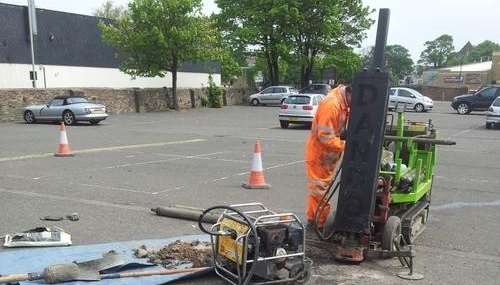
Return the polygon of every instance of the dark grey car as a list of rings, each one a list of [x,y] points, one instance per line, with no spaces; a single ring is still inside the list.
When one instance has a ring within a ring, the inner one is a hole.
[[[101,104],[97,104],[89,102],[85,98],[76,96],[59,96],[61,97],[56,97],[50,101],[45,105],[32,105],[24,108],[23,117],[26,123],[30,124],[39,121],[52,121],[57,122],[62,121],[67,125],[71,125],[79,121],[86,121],[92,124],[97,124],[108,117],[105,106]]]

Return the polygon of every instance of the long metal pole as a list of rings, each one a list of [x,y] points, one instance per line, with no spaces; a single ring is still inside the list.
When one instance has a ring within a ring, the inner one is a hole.
[[[383,70],[386,64],[385,61],[385,49],[387,41],[389,20],[390,16],[390,10],[386,8],[379,9],[378,25],[377,32],[375,48],[374,53],[374,59],[372,65],[372,70],[376,70],[378,69]]]
[[[28,0],[29,29],[30,37],[31,56],[32,60],[32,84],[33,88],[37,88],[36,78],[35,63],[34,43],[33,26],[34,22],[32,12],[34,10],[36,14],[36,9],[34,6],[34,0]]]

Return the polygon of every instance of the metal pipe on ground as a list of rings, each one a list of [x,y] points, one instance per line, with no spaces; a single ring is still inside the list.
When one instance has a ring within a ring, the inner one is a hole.
[[[157,208],[153,208],[150,210],[159,216],[188,220],[194,221],[198,221],[203,211],[185,207],[184,208],[174,207],[159,207]],[[215,215],[205,215],[202,222],[213,224],[217,223],[219,216]]]
[[[164,269],[149,271],[138,271],[107,274],[99,274],[98,271],[79,268],[78,264],[62,264],[60,265],[53,265],[48,267],[41,273],[36,273],[16,274],[4,276],[0,276],[0,284],[15,282],[27,281],[44,280],[45,283],[50,284],[55,284],[74,281],[97,281],[105,279],[113,279],[150,276],[171,275],[185,273],[200,273],[204,272],[209,273],[213,269],[210,267],[192,268],[168,270]]]

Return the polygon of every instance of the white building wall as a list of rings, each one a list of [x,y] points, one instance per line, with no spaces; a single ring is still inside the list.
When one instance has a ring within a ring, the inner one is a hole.
[[[69,66],[46,65],[42,66],[36,66],[38,80],[37,81],[37,88],[82,88],[86,87],[107,88],[131,88],[135,87],[144,88],[151,88],[172,87],[170,72],[164,78],[158,77],[150,78],[140,77],[134,78],[122,72],[118,69],[112,68],[81,67]],[[10,64],[0,63],[0,88],[32,88],[32,83],[28,76],[33,66],[26,64]],[[196,88],[207,87],[209,74],[205,73],[178,72],[178,77],[177,84],[178,88]],[[220,74],[212,74],[213,79],[217,85],[221,85],[221,78]]]

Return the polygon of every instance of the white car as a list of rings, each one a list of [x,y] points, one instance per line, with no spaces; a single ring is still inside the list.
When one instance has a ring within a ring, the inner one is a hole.
[[[283,103],[279,112],[279,120],[281,128],[287,129],[290,123],[303,124],[311,124],[318,108],[319,103],[326,97],[321,94],[299,94],[297,95],[290,95]]]
[[[412,109],[418,112],[426,112],[433,109],[433,100],[428,97],[423,95],[417,91],[410,88],[400,87],[395,87],[390,89],[389,94],[389,104],[388,106],[389,110],[394,110],[397,106],[401,105],[405,105],[405,109]]]
[[[297,89],[289,86],[272,86],[267,88],[266,88],[260,92],[249,96],[249,103],[254,106],[270,104],[282,104],[287,97],[292,94],[298,94]]]
[[[497,97],[489,108],[487,113],[486,114],[486,128],[489,129],[493,128],[496,126],[500,125],[500,97]]]

